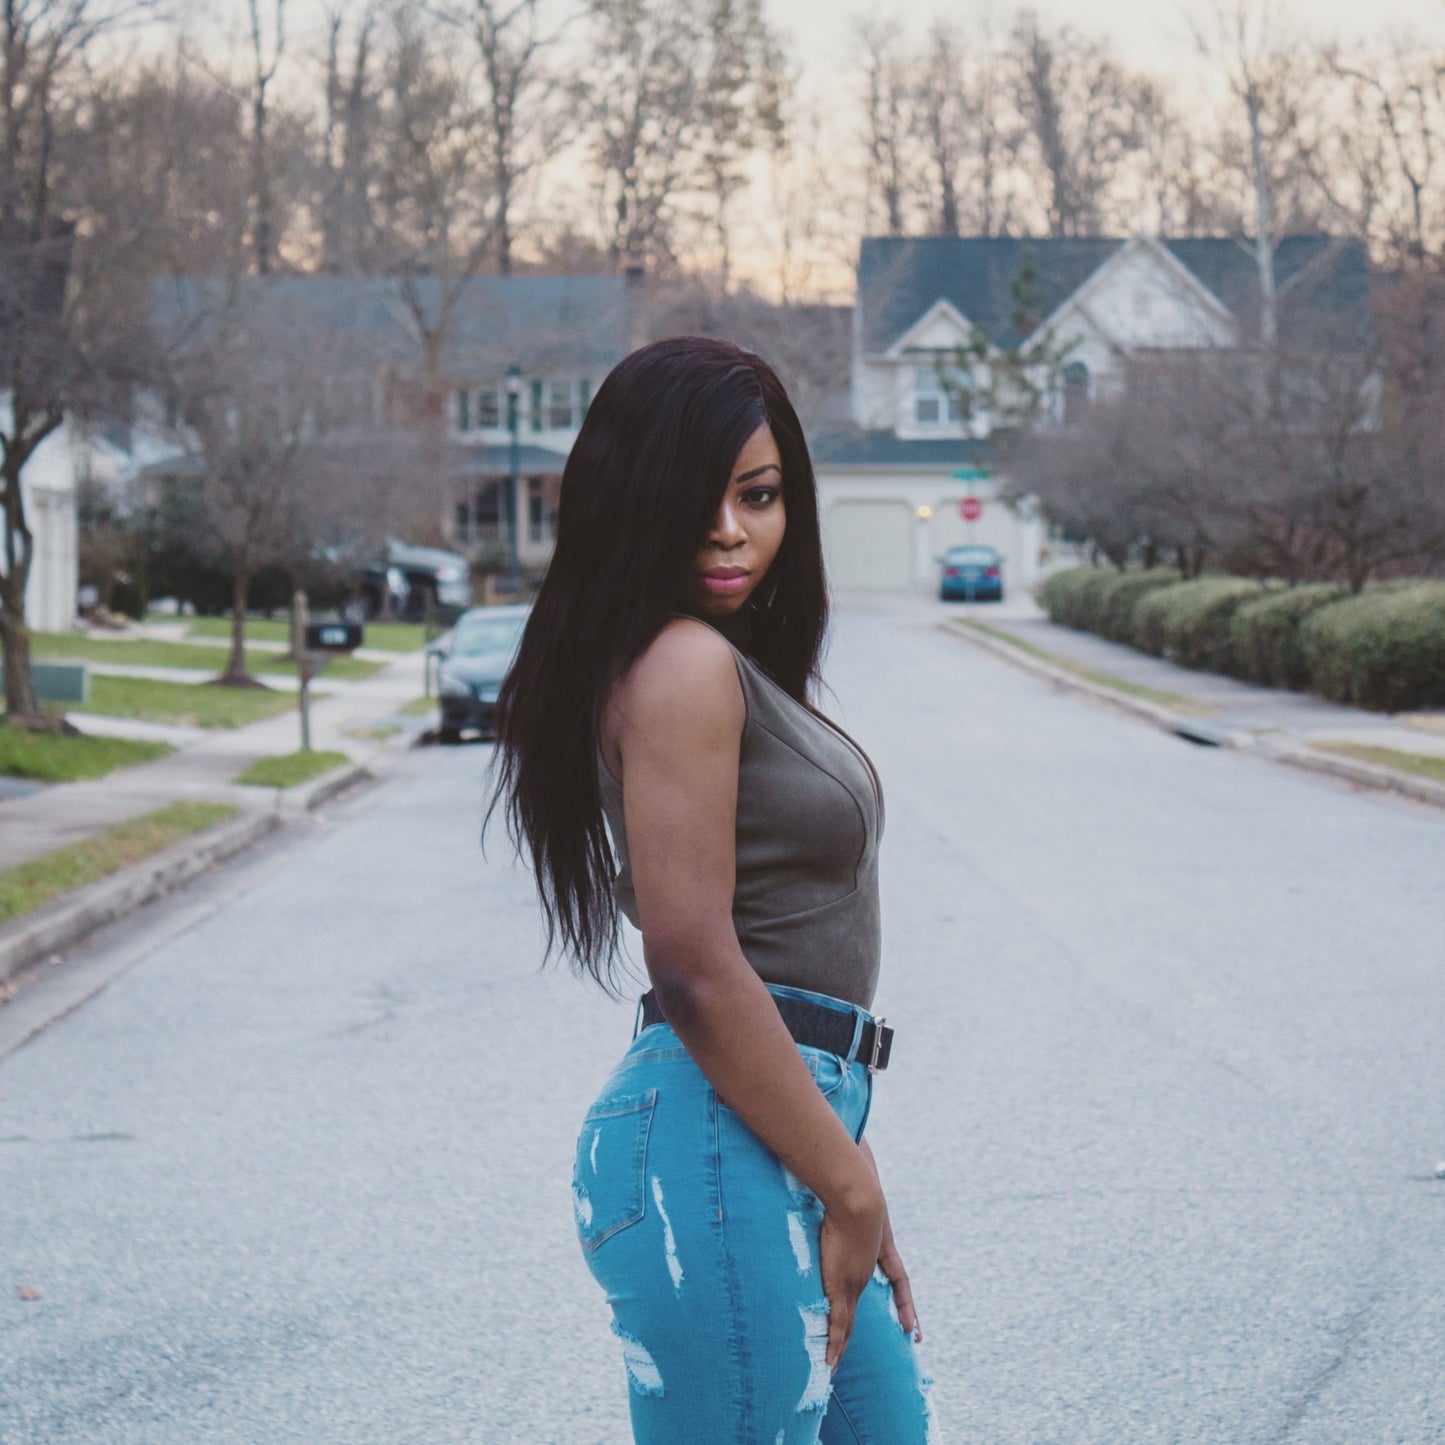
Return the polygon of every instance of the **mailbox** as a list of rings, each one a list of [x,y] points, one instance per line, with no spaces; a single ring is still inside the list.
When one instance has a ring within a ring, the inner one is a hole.
[[[308,652],[352,652],[362,644],[362,624],[346,622],[319,622],[307,624],[305,644]]]

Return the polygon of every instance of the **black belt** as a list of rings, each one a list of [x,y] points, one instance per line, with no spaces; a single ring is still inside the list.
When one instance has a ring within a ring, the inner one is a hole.
[[[855,1053],[853,1047],[857,1011],[845,1011],[787,996],[771,995],[795,1042],[841,1055],[849,1064],[861,1059],[872,1073],[886,1068],[890,1057],[894,1031],[881,1020],[865,1017]],[[667,1021],[651,989],[641,996],[641,1027]]]

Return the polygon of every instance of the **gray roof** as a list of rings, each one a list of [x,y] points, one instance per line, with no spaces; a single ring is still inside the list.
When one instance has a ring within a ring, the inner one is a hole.
[[[465,282],[455,303],[447,338],[446,365],[455,372],[498,375],[514,362],[533,374],[558,369],[603,375],[626,353],[628,288],[625,278],[610,276],[479,276]],[[447,294],[438,278],[424,277],[405,282],[387,277],[273,276],[243,278],[239,285],[241,303],[262,306],[318,333],[353,335],[364,341],[371,359],[407,364],[417,361],[419,342],[407,297],[414,294],[423,315],[434,325]],[[151,312],[162,329],[172,334],[189,325],[200,324],[224,305],[228,284],[223,278],[185,277],[155,282]]]
[[[853,466],[885,468],[919,466],[935,471],[943,467],[974,467],[986,465],[989,452],[987,441],[980,438],[902,440],[891,431],[852,429],[817,433],[810,442],[810,452],[816,469]]]
[[[1017,323],[1022,319],[1036,325],[1050,314],[1124,243],[1120,238],[880,237],[863,240],[858,265],[858,303],[862,313],[864,353],[884,352],[939,299],[947,299],[996,346],[1009,350],[1025,339]],[[1287,339],[1323,322],[1369,333],[1368,261],[1361,242],[1318,234],[1283,237],[1275,252],[1281,338]],[[1257,319],[1259,290],[1255,259],[1248,240],[1236,237],[1203,237],[1162,242],[1234,314],[1248,335]],[[1035,274],[1032,317],[1020,317],[1014,286],[1028,262]]]

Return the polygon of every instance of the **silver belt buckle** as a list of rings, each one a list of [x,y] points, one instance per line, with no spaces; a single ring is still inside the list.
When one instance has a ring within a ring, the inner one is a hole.
[[[875,1034],[869,1060],[867,1064],[867,1073],[872,1074],[877,1072],[877,1061],[881,1051],[882,1035],[885,1018],[881,1016],[873,1020],[875,1028]]]

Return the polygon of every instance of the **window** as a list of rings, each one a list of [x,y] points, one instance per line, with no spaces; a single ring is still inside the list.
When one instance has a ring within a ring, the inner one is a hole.
[[[502,425],[499,389],[496,382],[489,382],[477,391],[475,401],[475,425],[480,428],[494,428]]]
[[[1088,406],[1090,399],[1090,374],[1086,364],[1079,361],[1066,363],[1063,369],[1063,420],[1066,425],[1079,420]]]
[[[548,385],[548,395],[549,399],[547,425],[553,428],[570,428],[573,424],[573,408],[572,383],[568,380],[552,380]]]
[[[958,424],[962,419],[962,408],[959,388],[955,385],[945,386],[936,366],[930,364],[914,366],[914,397],[913,420],[920,425]]]

